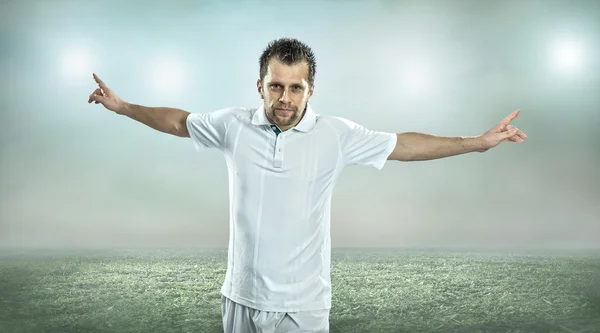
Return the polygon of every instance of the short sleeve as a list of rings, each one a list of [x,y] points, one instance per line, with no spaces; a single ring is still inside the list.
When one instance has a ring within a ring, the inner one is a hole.
[[[344,160],[346,166],[353,165],[358,165],[369,166],[381,170],[386,163],[387,159],[394,149],[397,141],[397,137],[395,133],[391,133],[371,130],[363,126],[346,119],[342,119],[344,124],[344,131],[341,138],[341,147]]]
[[[231,113],[231,109],[225,109],[208,113],[190,113],[186,120],[186,125],[191,139],[196,150],[199,152],[207,148],[214,148],[221,149],[224,147]]]

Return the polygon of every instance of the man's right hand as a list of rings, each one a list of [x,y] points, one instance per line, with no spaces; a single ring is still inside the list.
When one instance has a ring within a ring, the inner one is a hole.
[[[127,105],[124,101],[119,98],[113,91],[109,89],[103,81],[94,73],[93,77],[98,85],[99,87],[89,96],[88,103],[102,104],[106,108],[119,114],[123,114]]]

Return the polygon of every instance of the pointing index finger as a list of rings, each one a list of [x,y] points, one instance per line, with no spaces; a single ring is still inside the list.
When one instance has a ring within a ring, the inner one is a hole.
[[[105,93],[107,89],[108,89],[105,83],[94,73],[93,72],[93,76],[95,80],[99,85],[101,89],[102,89]]]
[[[518,108],[517,110],[516,110],[505,118],[502,122],[504,124],[508,124],[513,120],[519,115],[520,111]]]

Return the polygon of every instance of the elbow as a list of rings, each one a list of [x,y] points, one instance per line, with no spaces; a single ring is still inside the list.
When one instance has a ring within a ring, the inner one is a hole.
[[[176,125],[173,130],[171,134],[172,134],[179,137],[190,137],[188,130],[186,126]]]
[[[394,151],[389,155],[387,159],[390,160],[394,160],[404,162],[410,161],[412,160],[410,156],[404,152],[403,153]]]
[[[407,156],[406,154],[402,155],[401,155],[394,158],[392,159],[394,160],[402,162],[408,162],[417,160],[416,158],[411,156]]]
[[[416,154],[414,150],[409,148],[407,144],[406,144],[399,135],[398,138],[395,149],[391,153],[388,158],[388,160],[395,160],[403,162],[413,161],[417,158]]]
[[[190,137],[186,122],[187,120],[187,115],[183,117],[182,117],[177,121],[175,123],[172,127],[172,131],[171,134],[172,134],[179,137]]]

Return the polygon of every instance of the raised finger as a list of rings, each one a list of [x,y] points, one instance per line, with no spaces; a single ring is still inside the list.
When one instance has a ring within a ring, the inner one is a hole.
[[[101,89],[105,92],[107,92],[108,88],[104,82],[94,73],[93,72],[93,76],[95,80],[98,84]]]
[[[519,115],[520,111],[521,110],[517,109],[505,118],[503,120],[501,123],[505,125],[507,125]]]

